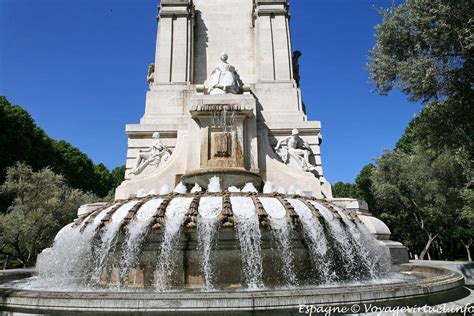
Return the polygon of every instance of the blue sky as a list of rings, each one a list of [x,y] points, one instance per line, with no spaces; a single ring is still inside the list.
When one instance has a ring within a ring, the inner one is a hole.
[[[156,7],[158,0],[81,0],[74,1],[56,0],[0,0],[0,95],[5,95],[12,103],[21,105],[29,111],[39,126],[55,139],[65,139],[85,152],[96,162],[103,162],[110,168],[124,164],[127,142],[124,130],[126,123],[137,123],[144,112],[146,86],[145,79],[147,66],[154,58],[156,27]],[[301,84],[309,118],[322,121],[323,135],[322,159],[326,177],[332,182],[341,181],[352,182],[362,167],[380,155],[384,149],[392,148],[411,118],[421,109],[421,105],[409,103],[404,95],[396,91],[385,97],[372,93],[365,68],[368,52],[375,42],[374,27],[381,20],[373,6],[391,6],[392,0],[292,0],[291,20],[293,48],[302,51],[301,66]]]

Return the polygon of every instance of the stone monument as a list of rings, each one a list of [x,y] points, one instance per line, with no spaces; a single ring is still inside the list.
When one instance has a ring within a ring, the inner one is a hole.
[[[317,121],[308,121],[302,104],[301,91],[294,77],[293,58],[287,1],[228,0],[221,2],[212,2],[204,0],[162,0],[160,6],[155,63],[149,66],[147,78],[150,87],[147,93],[145,113],[139,124],[127,125],[128,145],[126,168],[126,181],[116,190],[116,198],[121,199],[128,198],[139,190],[149,191],[165,184],[172,186],[188,175],[196,175],[212,169],[232,168],[235,175],[253,183],[259,188],[264,181],[270,181],[276,185],[294,185],[311,197],[332,198],[330,183],[325,180],[320,152],[321,139],[320,134],[321,124]],[[160,133],[162,142],[172,153],[169,159],[164,159],[157,165],[151,164],[137,168],[137,163],[152,144],[155,131]],[[298,139],[304,141],[305,149],[274,149],[277,143],[291,135],[294,129],[299,129]],[[280,155],[282,151],[288,152],[289,159],[285,162]],[[205,188],[208,179],[203,179],[200,183]],[[294,154],[300,151],[304,154]]]
[[[162,0],[159,9],[155,62],[149,66],[147,77],[149,88],[147,92],[145,112],[139,123],[127,125],[128,145],[125,180],[116,190],[116,199],[127,199],[141,192],[155,192],[164,185],[172,187],[181,182],[190,188],[196,183],[205,190],[212,176],[220,176],[223,189],[232,186],[243,186],[249,182],[260,190],[266,181],[277,187],[292,186],[304,195],[333,201],[344,207],[353,207],[381,239],[388,239],[390,232],[382,222],[369,215],[364,204],[352,199],[333,199],[330,184],[325,179],[321,156],[321,122],[308,120],[299,85],[299,51],[293,51],[289,23],[289,4],[287,0],[229,0],[223,1],[193,0]],[[404,250],[403,245],[391,243],[390,247]]]

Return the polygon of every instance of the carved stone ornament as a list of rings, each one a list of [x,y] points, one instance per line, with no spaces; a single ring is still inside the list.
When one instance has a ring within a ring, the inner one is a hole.
[[[149,64],[148,68],[147,77],[147,81],[149,85],[151,85],[155,82],[154,81],[155,65],[153,64]]]
[[[153,135],[154,140],[149,148],[144,150],[140,150],[137,156],[135,165],[131,172],[133,174],[138,175],[149,166],[153,166],[158,167],[169,159],[171,155],[171,151],[160,141],[160,135],[157,131]]]
[[[275,147],[275,151],[284,163],[287,164],[289,163],[290,159],[294,159],[301,167],[304,171],[313,173],[316,172],[316,167],[309,162],[309,155],[311,154],[311,150],[309,144],[299,136],[299,132],[296,128],[292,130],[292,135],[285,138],[279,141]],[[280,147],[286,142],[287,147],[285,149]]]

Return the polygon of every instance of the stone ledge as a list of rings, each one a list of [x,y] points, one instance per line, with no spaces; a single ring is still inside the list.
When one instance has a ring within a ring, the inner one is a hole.
[[[165,312],[178,314],[195,312],[220,314],[231,312],[256,312],[260,314],[265,311],[271,314],[277,311],[297,312],[300,304],[320,306],[345,306],[368,303],[380,306],[406,304],[410,306],[424,304],[428,301],[433,305],[458,300],[468,295],[463,287],[464,281],[460,274],[443,269],[403,265],[400,269],[425,276],[420,280],[416,280],[386,284],[368,284],[327,287],[315,287],[292,289],[249,291],[227,291],[205,292],[198,291],[178,292],[63,292],[28,290],[17,290],[13,288],[4,288],[0,290],[1,301],[0,308],[28,312],[101,312],[118,313],[122,312],[150,314],[158,312]]]

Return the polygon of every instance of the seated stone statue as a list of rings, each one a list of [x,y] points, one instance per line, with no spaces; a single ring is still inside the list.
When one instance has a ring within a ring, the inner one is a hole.
[[[154,140],[151,145],[148,149],[142,150],[138,153],[135,165],[131,172],[133,174],[139,174],[149,165],[158,167],[162,163],[168,160],[171,155],[171,151],[159,140],[160,136],[159,132],[155,132],[153,135]]]
[[[299,136],[299,132],[297,128],[292,130],[292,135],[285,138],[279,141],[275,147],[276,151],[285,163],[289,162],[288,161],[288,156],[291,155],[300,164],[304,171],[309,171],[311,172],[316,170],[316,167],[309,162],[309,156],[311,152],[309,144]],[[287,143],[287,147],[286,151],[279,149],[283,143]]]
[[[207,93],[211,95],[220,94],[239,94],[243,93],[243,85],[241,80],[234,67],[227,63],[228,55],[224,53],[222,53],[219,64],[215,68],[211,74],[210,78],[206,81],[205,85]]]

